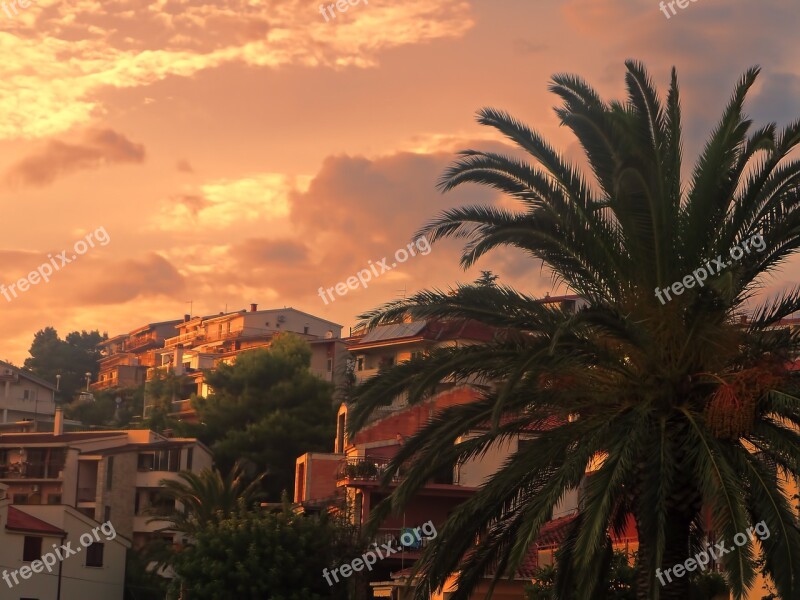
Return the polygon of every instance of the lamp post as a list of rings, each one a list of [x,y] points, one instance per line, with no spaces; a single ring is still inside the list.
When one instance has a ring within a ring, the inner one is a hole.
[[[85,374],[86,380],[86,389],[87,393],[89,391],[89,387],[91,380],[91,374],[90,372],[86,372]]]

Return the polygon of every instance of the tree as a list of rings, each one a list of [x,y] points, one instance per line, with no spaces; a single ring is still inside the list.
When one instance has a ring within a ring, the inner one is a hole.
[[[184,392],[189,386],[188,377],[180,375],[175,375],[172,371],[164,373],[156,370],[155,376],[145,385],[144,396],[148,409],[143,422],[144,427],[160,433],[167,429],[176,430],[182,434],[193,432],[194,428],[182,423],[169,415],[173,410],[173,402],[184,398]]]
[[[198,433],[201,439],[212,446],[217,464],[224,470],[241,458],[250,464],[254,472],[267,472],[263,487],[271,500],[278,500],[283,490],[292,489],[296,457],[304,452],[328,450],[335,435],[335,413],[332,403],[333,386],[312,374],[309,369],[311,353],[308,343],[296,336],[285,334],[278,337],[268,350],[256,350],[240,354],[233,365],[220,365],[217,371],[208,374],[207,381],[215,392],[207,398],[197,398],[194,404],[200,419],[204,424]]]
[[[159,495],[171,503],[171,508],[164,510],[156,508],[151,509],[152,517],[150,521],[165,521],[169,524],[164,528],[193,537],[197,530],[212,521],[228,518],[242,508],[249,511],[259,497],[259,485],[263,476],[248,481],[237,462],[225,476],[216,469],[206,468],[198,474],[190,471],[179,472],[178,479],[165,479],[160,482]]]
[[[754,130],[742,107],[759,69],[751,69],[742,77],[686,183],[682,179],[681,115],[676,71],[663,103],[642,64],[627,62],[627,100],[608,102],[576,75],[555,75],[550,89],[564,101],[556,114],[578,139],[591,168],[589,177],[580,173],[535,132],[502,111],[481,109],[478,121],[498,130],[528,155],[531,162],[491,152],[467,151],[446,171],[440,186],[446,191],[468,182],[495,187],[519,202],[520,210],[471,205],[447,211],[420,231],[433,242],[450,236],[467,239],[460,261],[466,269],[490,251],[505,246],[522,249],[590,305],[576,314],[505,286],[457,286],[455,293],[424,291],[361,315],[369,328],[403,318],[474,319],[496,328],[499,336],[489,343],[442,349],[425,358],[402,363],[362,384],[349,415],[349,429],[356,432],[375,409],[406,390],[411,404],[423,401],[442,379],[497,381],[476,403],[444,409],[403,446],[384,474],[387,482],[404,466],[405,479],[371,515],[373,527],[392,510],[400,510],[438,469],[477,455],[531,427],[542,429],[537,438],[512,455],[482,488],[455,510],[416,566],[433,589],[458,571],[458,587],[451,600],[465,600],[485,574],[514,572],[564,492],[584,483],[582,501],[562,547],[556,597],[567,598],[570,584],[577,581],[578,598],[589,598],[603,578],[608,533],[633,516],[640,543],[636,587],[637,599],[675,599],[688,597],[688,578],[675,578],[662,587],[656,576],[690,557],[708,532],[707,514],[715,537],[728,543],[763,519],[772,535],[760,543],[767,571],[783,599],[800,596],[800,537],[783,483],[800,467],[800,403],[797,382],[786,366],[798,352],[797,337],[773,331],[783,318],[800,309],[800,287],[762,305],[745,324],[740,314],[762,281],[800,248],[800,162],[790,156],[800,142],[800,121],[780,129],[773,123]],[[722,557],[729,586],[739,599],[754,582],[757,548],[748,537],[747,543]],[[466,437],[480,423],[492,424],[486,432]],[[600,464],[587,480],[587,467]],[[662,302],[657,291],[671,291]]]
[[[475,281],[475,285],[482,286],[492,286],[496,285],[495,281],[500,277],[494,274],[489,270],[481,270],[481,276]]]
[[[93,392],[92,398],[78,397],[65,407],[65,417],[75,419],[88,426],[109,426],[123,428],[128,426],[135,413],[141,412],[143,397],[143,388],[129,389],[103,390],[99,392]],[[122,400],[119,404],[116,399]]]
[[[606,576],[598,590],[599,594],[598,598],[604,600],[635,600],[635,569],[631,562],[635,562],[635,555],[632,557],[625,552],[617,550],[613,552]],[[687,600],[715,600],[728,599],[730,595],[724,579],[719,573],[694,571],[686,576],[689,580],[690,592]],[[526,600],[552,600],[557,570],[555,564],[536,569],[530,585],[526,586]]]
[[[107,334],[102,334],[98,331],[74,331],[69,333],[64,340],[60,339],[56,330],[52,327],[46,327],[36,333],[29,352],[31,356],[24,361],[24,367],[45,380],[56,383],[56,375],[61,375],[60,384],[60,397],[69,402],[86,386],[86,372],[90,373],[92,380],[96,379],[99,368],[98,362],[101,357],[97,344],[107,339]]]
[[[174,567],[187,597],[197,600],[232,600],[242,598],[269,598],[273,600],[320,600],[325,599],[346,600],[348,586],[329,587],[322,575],[323,570],[357,556],[351,530],[337,524],[325,514],[318,517],[295,515],[287,507],[279,513],[257,512],[237,513],[224,519],[208,522],[198,530],[192,544],[177,554]]]

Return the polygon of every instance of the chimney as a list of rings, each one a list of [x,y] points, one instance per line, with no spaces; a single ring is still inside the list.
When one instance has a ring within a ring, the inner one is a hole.
[[[191,320],[191,315],[189,314],[184,314],[184,322],[187,322]]]
[[[63,410],[61,406],[57,406],[55,409],[54,420],[54,435],[58,436],[64,434],[63,425],[64,427],[63,418]]]
[[[256,312],[257,310],[258,305],[255,303],[251,303],[250,308],[250,312]]]

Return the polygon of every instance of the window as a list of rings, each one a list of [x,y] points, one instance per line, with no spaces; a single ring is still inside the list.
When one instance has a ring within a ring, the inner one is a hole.
[[[24,390],[23,391],[23,400],[29,400],[30,398],[30,390],[26,390],[28,389]]]
[[[114,456],[107,458],[106,481],[106,489],[111,491],[112,487],[113,473],[114,460]]]
[[[356,361],[356,367],[357,371],[363,371],[364,369],[364,358],[362,357],[358,357]]]
[[[193,461],[193,448],[188,448],[187,450],[186,463],[186,467],[187,471],[192,469]]]
[[[303,332],[304,334],[308,334],[309,332],[309,326],[307,325],[304,326],[304,330]]]
[[[134,510],[134,514],[136,515],[140,515],[140,495],[138,491],[138,490],[134,492],[134,505],[135,503]]]
[[[138,470],[143,471],[163,471],[178,472],[180,469],[180,448],[173,448],[175,449],[163,450],[152,453],[140,454],[138,458]]]
[[[61,504],[62,500],[62,495],[60,494],[48,494],[47,499],[47,504],[54,505],[56,505]]]
[[[333,366],[333,358],[329,358],[331,357],[327,358],[327,362],[326,369],[328,373],[332,372]]]
[[[90,567],[103,567],[104,544],[102,543],[94,542],[86,548],[86,562],[85,566]]]
[[[24,536],[23,556],[22,560],[26,562],[31,562],[40,559],[42,555],[42,538],[34,536]]]
[[[110,521],[111,517],[111,507],[109,506],[105,506],[104,513],[104,521],[106,522]]]
[[[27,500],[28,498],[27,494],[13,494],[12,504],[27,504]]]
[[[344,452],[345,437],[346,415],[347,414],[343,413],[338,416],[337,435],[336,452],[340,453]]]

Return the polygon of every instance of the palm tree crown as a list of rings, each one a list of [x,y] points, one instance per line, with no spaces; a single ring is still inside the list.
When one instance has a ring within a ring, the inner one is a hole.
[[[175,502],[175,508],[166,512],[155,509],[150,512],[154,515],[149,521],[168,522],[166,529],[191,535],[200,527],[217,519],[223,519],[235,513],[241,508],[249,508],[259,496],[259,488],[263,475],[248,483],[240,464],[236,463],[232,469],[224,476],[217,469],[205,468],[199,474],[188,471],[179,472],[177,479],[165,479],[161,481],[159,493],[165,498]]]
[[[452,236],[466,240],[460,263],[466,268],[499,246],[517,247],[542,263],[563,283],[590,303],[577,313],[550,308],[536,298],[506,286],[464,285],[448,291],[428,290],[361,315],[369,327],[405,318],[474,319],[498,329],[492,343],[440,350],[398,365],[361,385],[350,413],[350,430],[361,428],[374,409],[404,391],[412,403],[424,401],[444,378],[488,384],[480,401],[443,410],[405,444],[384,476],[388,482],[403,464],[412,467],[399,487],[373,514],[373,522],[402,507],[441,467],[478,456],[528,428],[558,421],[506,461],[478,492],[458,507],[416,566],[434,589],[457,571],[459,583],[452,600],[464,600],[485,576],[513,573],[565,491],[583,485],[583,500],[559,555],[559,598],[577,581],[577,598],[592,598],[610,553],[610,531],[620,530],[629,516],[634,519],[640,540],[637,598],[686,598],[687,576],[661,586],[657,574],[695,554],[712,530],[716,539],[729,541],[763,519],[772,535],[759,545],[751,541],[722,558],[733,593],[740,598],[753,583],[759,553],[783,598],[800,597],[800,539],[793,509],[781,483],[798,473],[800,462],[800,405],[788,365],[798,349],[796,336],[776,330],[777,323],[800,308],[798,288],[759,308],[746,324],[738,317],[765,277],[796,251],[800,242],[800,162],[789,157],[800,141],[800,121],[780,129],[773,123],[754,130],[742,107],[759,69],[745,72],[686,182],[682,178],[682,141],[679,87],[674,69],[666,99],[662,101],[643,65],[626,62],[627,101],[606,102],[579,77],[555,75],[550,89],[564,101],[556,114],[579,140],[591,172],[584,176],[539,135],[501,110],[481,109],[478,122],[495,128],[529,156],[527,161],[505,154],[468,150],[446,172],[440,185],[445,192],[467,182],[490,186],[519,201],[519,211],[473,205],[446,211],[419,232],[434,241]],[[489,421],[493,426],[477,435],[463,436]],[[710,262],[719,256],[728,265],[716,270]],[[692,273],[707,266],[704,282]],[[747,242],[748,252],[728,253]]]

